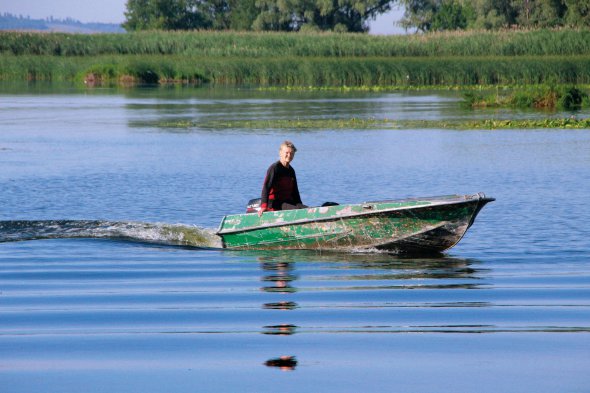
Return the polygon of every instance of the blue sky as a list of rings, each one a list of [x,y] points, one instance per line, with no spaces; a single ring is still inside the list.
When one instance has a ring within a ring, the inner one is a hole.
[[[35,19],[43,19],[52,16],[56,18],[63,19],[69,17],[84,22],[93,22],[120,23],[124,21],[124,15],[126,0],[14,0],[0,0],[0,13],[9,13],[17,15],[29,16]],[[403,10],[396,9],[389,13],[381,16],[375,21],[371,23],[371,33],[376,34],[400,34],[404,33],[403,29],[393,26],[394,21],[399,20],[403,14]]]

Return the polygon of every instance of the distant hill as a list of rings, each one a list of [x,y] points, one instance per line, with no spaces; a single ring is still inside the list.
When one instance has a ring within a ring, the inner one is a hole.
[[[29,17],[18,16],[7,13],[0,14],[0,30],[12,30],[39,31],[54,32],[77,33],[85,33],[89,34],[96,33],[124,33],[125,31],[119,24],[99,23],[85,23],[69,18],[63,20],[50,17],[46,19],[32,19]]]

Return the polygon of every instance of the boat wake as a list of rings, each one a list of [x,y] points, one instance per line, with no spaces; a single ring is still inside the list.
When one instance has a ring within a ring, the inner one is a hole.
[[[176,224],[129,222],[90,220],[27,220],[25,221],[0,221],[0,242],[10,242],[47,239],[92,238],[131,241],[163,245],[175,245],[202,248],[221,248],[221,240],[215,235],[213,230],[188,225]]]

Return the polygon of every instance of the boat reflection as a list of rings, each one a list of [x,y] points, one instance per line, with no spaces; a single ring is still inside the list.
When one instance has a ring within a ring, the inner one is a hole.
[[[265,272],[273,272],[262,277],[262,281],[275,283],[271,286],[266,286],[261,289],[267,292],[294,292],[298,290],[291,284],[299,278],[293,273],[297,264],[306,263],[323,263],[330,269],[334,271],[342,271],[336,278],[340,280],[422,280],[429,279],[433,280],[454,279],[469,280],[468,287],[473,288],[481,284],[482,275],[489,270],[483,267],[481,262],[475,259],[449,257],[444,255],[433,258],[414,258],[378,252],[372,253],[335,253],[307,251],[240,251],[241,257],[251,256],[261,263],[261,269]]]
[[[489,269],[479,260],[444,256],[433,258],[411,258],[382,253],[355,253],[351,254],[304,251],[240,251],[240,259],[251,261],[257,261],[261,270],[260,279],[265,285],[259,289],[265,293],[262,308],[266,310],[301,311],[290,313],[271,313],[265,314],[270,318],[260,329],[261,334],[286,338],[297,334],[313,332],[403,332],[464,331],[467,324],[457,316],[458,310],[472,309],[491,307],[484,292],[479,295],[468,296],[464,290],[488,289],[494,284],[489,281]],[[457,319],[457,323],[445,324],[431,317],[445,314],[447,309],[454,310],[450,320]],[[346,323],[331,318],[318,310],[338,310],[340,315],[346,315]],[[391,312],[395,310],[395,318]]]
[[[485,279],[488,271],[479,260],[442,256],[431,258],[412,258],[380,253],[357,253],[352,254],[305,251],[241,251],[240,258],[258,261],[261,271],[261,281],[267,284],[260,290],[277,301],[263,303],[263,309],[290,311],[303,308],[304,313],[269,313],[271,323],[262,326],[261,333],[268,336],[274,336],[283,343],[293,343],[290,338],[297,334],[313,332],[351,332],[366,333],[385,332],[389,333],[406,332],[462,332],[467,329],[464,321],[458,320],[456,325],[442,326],[439,320],[431,320],[430,315],[439,315],[439,310],[472,307],[490,307],[486,301],[465,301],[464,292],[455,290],[484,288],[489,284]],[[298,363],[294,356],[281,356],[263,363],[268,367],[289,371],[294,371]],[[341,313],[347,313],[351,316],[347,324],[316,314],[317,309],[339,309]],[[347,293],[348,299],[359,299],[342,302],[340,296]],[[397,310],[396,317],[392,318],[391,310]],[[410,289],[418,291],[403,291]]]
[[[294,269],[290,264],[294,262],[346,262],[357,263],[361,262],[374,263],[412,264],[417,263],[427,263],[437,265],[442,265],[454,262],[474,260],[475,259],[453,257],[443,253],[419,257],[408,255],[389,253],[379,251],[345,252],[328,251],[306,250],[242,250],[238,251],[230,250],[225,250],[224,255],[233,255],[239,258],[254,258],[265,265],[265,270],[271,270],[275,268],[286,269]]]

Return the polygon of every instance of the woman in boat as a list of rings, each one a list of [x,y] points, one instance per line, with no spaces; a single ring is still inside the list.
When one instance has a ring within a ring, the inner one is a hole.
[[[260,217],[264,211],[286,210],[303,208],[307,207],[302,203],[298,188],[295,172],[293,168],[290,164],[297,150],[293,143],[289,141],[284,141],[281,145],[279,151],[279,161],[275,162],[268,168],[261,193],[261,205],[258,213]]]

